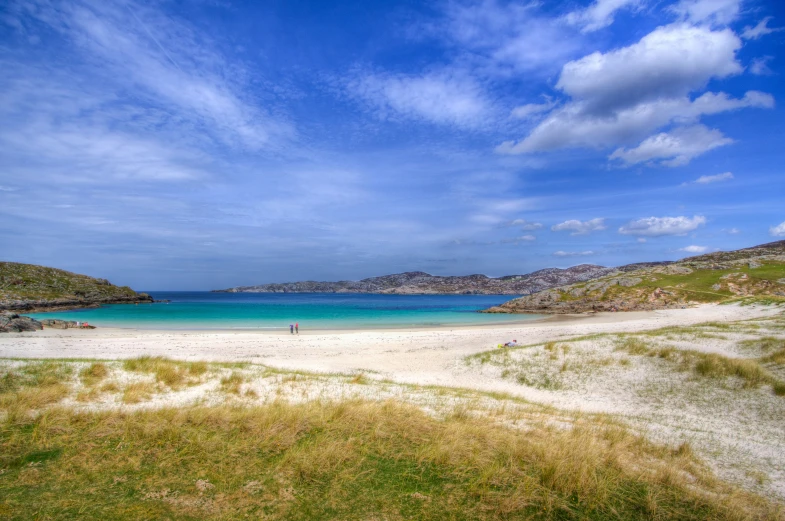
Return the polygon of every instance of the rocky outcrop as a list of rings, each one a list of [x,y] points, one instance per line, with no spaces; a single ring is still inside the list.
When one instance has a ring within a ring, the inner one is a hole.
[[[718,252],[684,259],[675,263],[645,263],[618,268],[615,272],[587,282],[564,285],[515,299],[484,311],[488,313],[581,313],[597,311],[626,311],[677,308],[700,302],[716,302],[733,298],[759,296],[785,297],[778,274],[785,272],[785,240],[745,249],[728,252]],[[718,270],[729,271],[723,274]]]
[[[23,332],[34,331],[43,329],[42,323],[30,317],[29,317],[7,312],[0,312],[0,333],[15,332]]]
[[[617,271],[617,269],[593,265],[584,264],[565,269],[551,268],[541,270],[525,275],[513,275],[493,278],[478,274],[465,276],[436,276],[423,272],[409,272],[364,279],[359,281],[320,282],[312,281],[246,286],[217,291],[224,292],[278,293],[368,293],[391,294],[501,294],[522,295],[534,293],[556,286],[589,280]]]
[[[96,278],[47,267],[20,263],[0,262],[0,310],[9,310],[31,312],[90,307],[95,307],[105,304],[153,302],[152,296],[142,293],[138,293],[126,286],[115,286],[105,279]]]

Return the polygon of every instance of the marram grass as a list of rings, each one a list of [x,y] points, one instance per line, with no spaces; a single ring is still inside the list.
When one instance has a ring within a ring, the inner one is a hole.
[[[182,520],[278,519],[297,520],[488,520],[492,519],[605,520],[781,520],[782,512],[772,503],[719,482],[693,457],[688,445],[675,450],[654,445],[612,423],[579,421],[570,428],[533,424],[526,430],[514,430],[460,413],[438,421],[415,408],[392,402],[309,403],[298,405],[279,403],[258,407],[203,407],[122,412],[79,413],[65,409],[50,409],[35,415],[9,415],[0,426],[0,518],[14,520],[44,519],[117,520],[158,519]]]

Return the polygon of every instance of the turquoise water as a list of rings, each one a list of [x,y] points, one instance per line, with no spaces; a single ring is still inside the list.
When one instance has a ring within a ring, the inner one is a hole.
[[[299,323],[301,331],[317,329],[359,329],[492,324],[516,322],[540,317],[536,315],[481,314],[476,311],[511,300],[512,296],[498,295],[381,295],[355,294],[274,294],[184,292],[151,292],[153,298],[172,301],[168,303],[107,305],[99,308],[31,314],[38,319],[54,318],[83,321],[99,327],[111,327],[153,329],[255,329],[286,330],[290,324]]]

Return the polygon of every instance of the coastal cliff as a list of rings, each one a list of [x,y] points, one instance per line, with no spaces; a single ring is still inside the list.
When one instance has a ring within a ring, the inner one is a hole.
[[[688,258],[666,265],[632,265],[610,272],[592,280],[560,286],[512,300],[484,311],[488,313],[541,313],[562,314],[601,311],[632,311],[677,308],[699,303],[718,302],[755,297],[764,297],[779,302],[785,302],[785,240],[739,250],[713,253]]]
[[[99,279],[54,268],[28,264],[9,262],[0,262],[0,310],[9,310],[29,312],[76,308],[95,307],[104,304],[153,302],[153,298],[144,293],[138,293],[126,286],[115,286],[105,279]]]
[[[239,287],[215,291],[238,293],[244,292],[253,293],[365,293],[388,294],[493,294],[526,295],[557,286],[593,279],[618,270],[597,265],[584,264],[565,269],[550,268],[523,275],[513,275],[493,278],[478,274],[465,276],[436,276],[423,272],[410,272],[363,279],[359,281],[322,282],[310,281],[268,284]]]

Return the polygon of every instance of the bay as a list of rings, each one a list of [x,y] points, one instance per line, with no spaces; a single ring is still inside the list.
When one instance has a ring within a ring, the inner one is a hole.
[[[476,312],[515,298],[509,295],[399,295],[308,293],[227,293],[148,291],[155,299],[171,301],[137,305],[127,304],[107,305],[97,308],[30,314],[39,319],[54,318],[87,322],[95,326],[146,329],[245,329],[288,330],[290,324],[299,323],[301,330],[400,328],[495,324],[518,322],[541,317],[537,315],[484,314]]]

